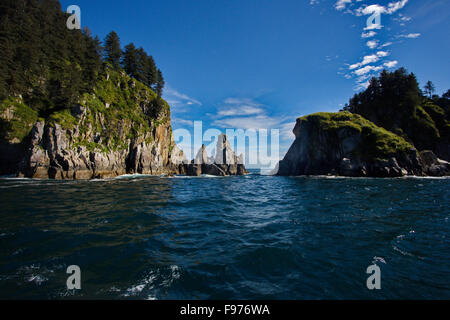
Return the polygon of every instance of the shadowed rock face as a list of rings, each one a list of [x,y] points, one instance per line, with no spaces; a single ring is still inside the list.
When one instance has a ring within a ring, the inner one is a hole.
[[[114,151],[101,152],[89,151],[83,146],[74,147],[75,142],[79,136],[79,128],[65,130],[59,125],[49,126],[41,122],[37,122],[32,129],[29,143],[26,147],[25,154],[18,166],[18,175],[33,178],[68,179],[78,179],[109,178],[128,173],[153,174],[169,174],[178,173],[180,164],[184,158],[182,151],[175,145],[171,136],[170,124],[161,125],[152,133],[147,133],[143,136],[133,140],[127,139],[127,149]],[[91,133],[93,142],[96,137]]]
[[[437,157],[432,151],[426,150],[421,152],[420,153],[421,163],[423,167],[424,172],[430,176],[445,176],[450,175],[450,163],[446,161],[437,158]]]
[[[448,175],[448,171],[443,161],[435,159],[428,161],[429,165],[425,167],[417,150],[401,138],[373,124],[359,116],[345,113],[330,114],[324,113],[316,114],[298,119],[294,131],[296,138],[283,160],[279,164],[277,174],[285,176],[312,175],[336,175],[358,177],[399,177],[407,175],[424,175],[433,173],[433,175]]]

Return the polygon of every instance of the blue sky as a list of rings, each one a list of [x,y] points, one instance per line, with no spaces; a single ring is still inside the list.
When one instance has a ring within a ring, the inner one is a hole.
[[[65,0],[60,2],[64,8],[73,4],[80,6],[82,14],[81,23],[102,39],[113,29],[119,34],[123,46],[130,42],[142,47],[153,56],[164,74],[166,82],[165,97],[172,107],[172,122],[174,129],[183,128],[191,130],[193,120],[203,120],[203,128],[280,128],[280,157],[285,153],[293,140],[292,130],[297,117],[319,111],[338,111],[354,93],[362,89],[369,76],[377,75],[382,68],[396,68],[402,66],[415,73],[422,87],[427,80],[433,80],[439,95],[450,88],[450,61],[449,57],[450,47],[450,0],[291,0],[287,1],[251,0],[191,0],[137,1]],[[381,15],[381,29],[365,30],[367,18],[377,10]]]

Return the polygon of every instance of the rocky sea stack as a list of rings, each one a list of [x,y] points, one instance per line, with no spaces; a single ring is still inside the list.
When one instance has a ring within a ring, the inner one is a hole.
[[[237,157],[233,151],[227,139],[227,135],[221,134],[218,138],[215,157],[208,157],[207,151],[205,145],[202,146],[197,153],[196,157],[190,163],[186,163],[180,166],[180,173],[190,176],[199,176],[203,174],[210,175],[221,176],[242,175],[249,174],[243,163],[243,156]]]

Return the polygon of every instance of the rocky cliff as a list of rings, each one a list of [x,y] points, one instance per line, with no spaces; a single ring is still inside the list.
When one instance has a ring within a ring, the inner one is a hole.
[[[437,159],[432,152],[426,152],[422,158],[413,145],[395,134],[377,126],[359,115],[345,112],[337,113],[318,113],[297,119],[296,125],[293,131],[296,138],[283,160],[279,162],[278,175],[328,175],[386,177],[398,177],[408,175],[448,175],[450,171],[450,166],[448,162]]]
[[[99,81],[92,93],[83,95],[78,103],[74,107],[57,112],[45,119],[39,118],[36,112],[24,105],[20,97],[6,99],[0,106],[0,174],[14,174],[18,176],[35,178],[70,179],[85,179],[114,177],[125,173],[164,174],[178,173],[185,156],[173,141],[170,120],[170,109],[167,103],[146,86],[122,72],[109,70],[103,79]]]
[[[198,151],[195,158],[188,164],[181,166],[180,172],[189,176],[198,176],[205,174],[219,176],[242,175],[249,174],[243,163],[243,156],[237,157],[231,147],[226,135],[222,134],[218,136],[216,148],[216,158],[208,157],[207,151],[204,144]]]

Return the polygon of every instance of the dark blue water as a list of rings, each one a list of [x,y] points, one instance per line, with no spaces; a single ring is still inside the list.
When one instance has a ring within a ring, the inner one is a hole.
[[[384,179],[294,178],[251,175],[245,177],[201,178],[130,177],[106,181],[72,182],[0,179],[0,298],[43,299],[65,298],[164,299],[395,299],[450,299],[450,179]],[[66,267],[79,264],[82,272],[82,290],[76,291],[66,289]],[[366,268],[375,262],[381,269],[381,290],[369,291],[366,286]]]

